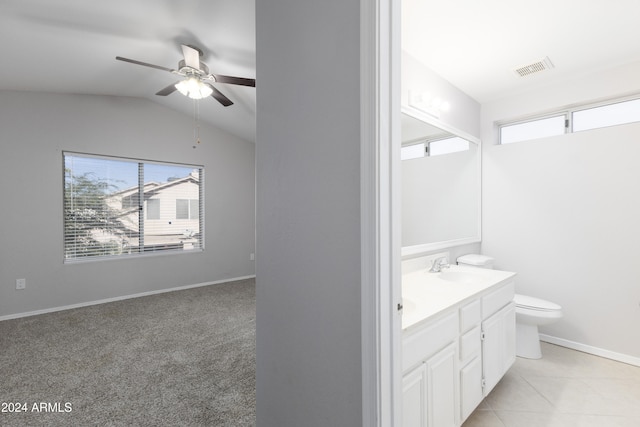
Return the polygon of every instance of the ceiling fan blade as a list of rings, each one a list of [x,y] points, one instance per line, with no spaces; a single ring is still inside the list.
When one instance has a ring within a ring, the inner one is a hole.
[[[223,94],[211,85],[204,83],[208,86],[213,90],[213,92],[210,96],[214,98],[224,106],[226,107],[234,104],[233,103],[233,102]]]
[[[156,95],[162,96],[166,96],[171,94],[172,93],[177,90],[176,85],[179,82],[177,82],[164,88],[157,92]]]
[[[135,60],[122,57],[118,56],[116,56],[116,60],[118,60],[148,67],[170,72],[174,72],[175,70],[165,67],[147,63]]]
[[[186,66],[199,70],[200,70],[200,58],[199,60],[200,55],[199,51],[191,47],[186,45],[182,45],[182,50],[184,57]]]
[[[223,83],[239,85],[246,86],[255,87],[255,79],[236,77],[216,74],[212,74],[216,82]]]

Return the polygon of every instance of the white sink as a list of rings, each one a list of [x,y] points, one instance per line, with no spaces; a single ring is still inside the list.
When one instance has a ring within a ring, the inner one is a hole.
[[[416,308],[416,303],[413,301],[407,298],[402,298],[403,310],[406,314],[407,311],[413,312]]]
[[[468,284],[476,282],[480,277],[479,275],[472,273],[464,271],[444,271],[439,274],[438,278],[442,280],[459,283]]]

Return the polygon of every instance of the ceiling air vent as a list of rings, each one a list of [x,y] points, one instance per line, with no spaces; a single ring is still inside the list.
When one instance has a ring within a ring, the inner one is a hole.
[[[536,73],[549,69],[554,68],[554,66],[548,57],[543,58],[543,59],[533,63],[519,67],[514,69],[514,72],[521,77],[524,77]]]

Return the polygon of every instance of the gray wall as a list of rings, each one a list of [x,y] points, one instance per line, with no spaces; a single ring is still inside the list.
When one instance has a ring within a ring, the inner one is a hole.
[[[264,0],[257,3],[257,202],[257,420],[260,427],[362,426],[362,398],[360,258],[360,56],[359,1]]]
[[[193,119],[148,101],[135,98],[0,91],[0,237],[0,316],[4,316],[189,285],[254,275],[254,262],[249,260],[249,254],[254,252],[254,186],[254,145],[201,123],[201,145],[193,149]],[[206,252],[68,264],[63,264],[63,228],[62,211],[63,177],[62,150],[154,160],[205,165]],[[27,278],[26,290],[15,291],[16,278]]]
[[[540,332],[559,339],[600,350],[634,358],[640,364],[640,342],[635,326],[640,320],[639,300],[640,248],[636,240],[640,234],[640,195],[639,191],[640,123],[636,123],[500,146],[495,144],[494,122],[640,90],[640,62],[590,75],[578,76],[570,82],[533,91],[483,105],[483,211],[483,253],[496,257],[496,268],[518,272],[516,291],[549,300],[563,306],[564,318],[552,325],[542,327]]]

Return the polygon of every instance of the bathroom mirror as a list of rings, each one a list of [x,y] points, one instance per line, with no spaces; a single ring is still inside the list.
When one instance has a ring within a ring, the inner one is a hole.
[[[411,107],[402,107],[402,255],[407,256],[459,245],[480,242],[481,233],[480,140],[470,135],[460,131],[421,111]]]

